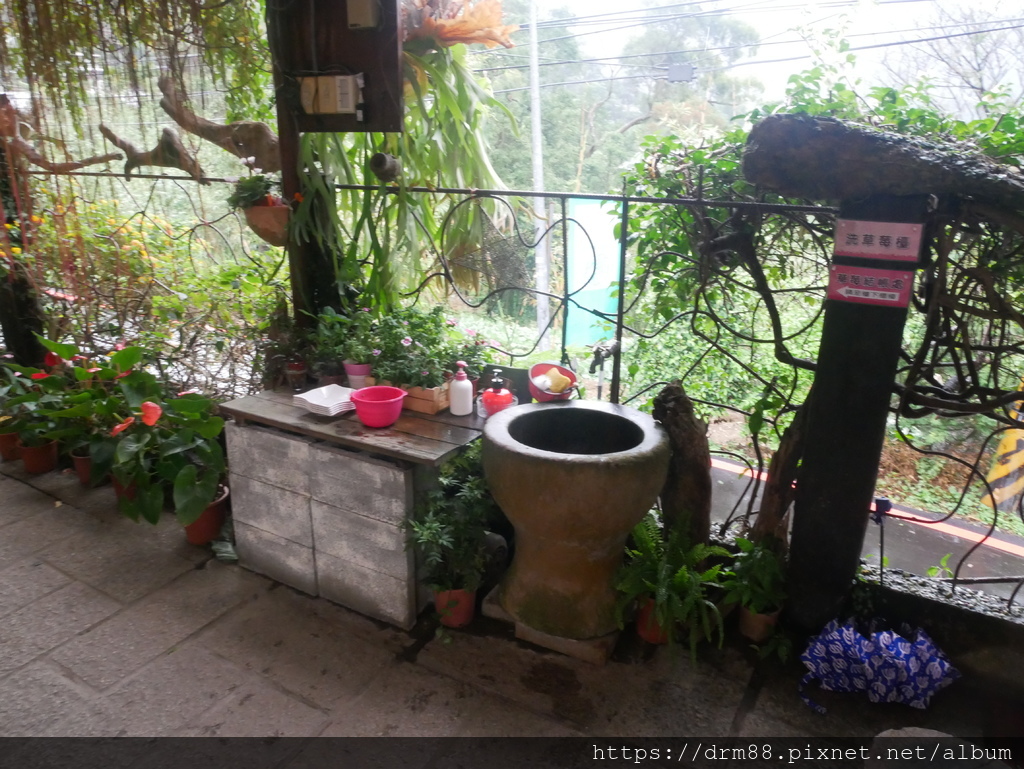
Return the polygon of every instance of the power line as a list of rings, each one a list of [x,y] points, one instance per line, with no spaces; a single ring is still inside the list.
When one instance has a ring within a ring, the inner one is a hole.
[[[610,66],[641,66],[656,69],[667,69],[658,65],[624,65],[618,63],[623,59],[665,56],[674,56],[727,51],[748,48],[799,44],[805,42],[799,38],[790,40],[762,41],[757,43],[722,46],[711,48],[688,49],[580,59],[567,59],[561,60],[549,59],[539,66],[547,66],[607,62],[611,62]],[[847,38],[871,37],[886,34],[897,34],[946,29],[961,29],[966,26],[978,26],[984,24],[1007,24],[1024,21],[1024,18],[1016,18],[934,26],[850,34]],[[525,69],[528,65],[506,65],[495,67],[486,67],[472,70],[478,73],[509,70]],[[979,34],[989,32],[1001,31],[1001,29],[981,29],[961,34]],[[895,41],[884,45],[901,44],[908,41]],[[863,46],[852,50],[865,50],[871,46]],[[920,39],[924,41],[944,38],[938,37]]]
[[[769,12],[776,13],[803,10],[806,6],[801,3],[771,6],[754,10],[752,8],[763,5],[771,0],[757,0],[753,4],[743,6],[722,8],[699,12],[647,17],[642,20],[634,22],[630,19],[619,20],[632,22],[614,27],[543,39],[537,42],[541,44],[577,38],[589,35],[610,33],[679,19],[734,15],[738,13],[760,13]],[[859,0],[833,0],[815,6],[822,9],[839,8],[847,8],[858,5]],[[934,0],[880,0],[879,5],[890,5],[923,2],[934,2]],[[561,26],[570,27],[574,25],[573,18],[565,19]],[[517,43],[517,47],[527,47],[531,43]],[[474,51],[480,55],[488,51]]]
[[[852,47],[846,50],[853,51],[859,51],[938,41],[968,36],[1020,29],[1024,29],[1024,23],[1010,26],[993,29],[979,30],[954,34],[907,40]],[[773,60],[752,61],[754,60],[737,62],[727,66],[711,68],[702,71],[709,72],[720,71],[755,64],[781,63],[812,58],[810,54],[800,56]]]
[[[568,81],[541,84],[539,88],[545,88],[568,85],[595,83],[600,83],[620,80],[641,79],[665,79],[665,76],[654,77],[650,75],[631,75],[627,76],[599,78],[591,79]],[[529,86],[509,89],[498,90],[491,92],[494,94],[510,93],[530,90]]]
[[[999,28],[979,30],[944,35],[860,46],[851,46],[848,51],[858,51],[930,42],[988,33],[1024,29],[1024,24],[1019,24]],[[810,53],[797,56],[767,60],[752,60],[737,62],[724,66],[702,69],[701,72],[717,72],[736,68],[742,66],[783,63],[814,58]],[[567,85],[586,84],[622,80],[637,79],[664,80],[666,76],[642,75],[599,78],[542,84],[543,88]],[[494,91],[493,94],[508,93],[526,90],[528,88],[513,88]],[[708,49],[709,53],[715,49]]]

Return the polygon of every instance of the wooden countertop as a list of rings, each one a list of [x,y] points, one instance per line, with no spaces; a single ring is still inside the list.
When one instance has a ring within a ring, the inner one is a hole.
[[[349,448],[415,463],[436,466],[479,437],[485,421],[476,415],[457,417],[444,410],[434,416],[404,411],[397,422],[389,428],[368,428],[361,424],[353,411],[334,417],[319,416],[292,405],[292,391],[266,391],[222,404],[219,410],[240,424],[250,422],[273,427]]]

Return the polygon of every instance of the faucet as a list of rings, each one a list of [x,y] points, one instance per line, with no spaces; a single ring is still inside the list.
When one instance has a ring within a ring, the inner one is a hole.
[[[593,359],[590,368],[590,373],[593,374],[603,367],[604,361],[617,355],[619,350],[619,345],[616,339],[600,341],[592,347]]]

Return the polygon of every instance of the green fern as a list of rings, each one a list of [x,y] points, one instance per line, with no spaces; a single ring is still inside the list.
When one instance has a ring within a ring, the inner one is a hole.
[[[654,598],[654,615],[658,623],[669,630],[670,643],[675,643],[682,628],[689,647],[691,658],[695,658],[697,645],[703,640],[712,641],[716,636],[719,647],[725,638],[718,606],[707,596],[707,588],[718,583],[722,566],[718,564],[705,568],[706,561],[716,557],[728,557],[729,553],[723,548],[703,543],[691,545],[684,531],[677,529],[666,535],[659,518],[652,512],[634,527],[626,554],[626,560],[617,577],[616,587],[620,594],[616,608],[619,625],[623,627],[625,609],[638,599]]]

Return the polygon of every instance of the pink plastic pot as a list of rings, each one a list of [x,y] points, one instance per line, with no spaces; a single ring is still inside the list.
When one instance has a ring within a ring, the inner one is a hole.
[[[351,397],[358,418],[365,426],[377,428],[390,426],[398,420],[406,392],[400,388],[381,385],[376,385],[353,391]]]

